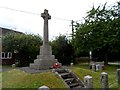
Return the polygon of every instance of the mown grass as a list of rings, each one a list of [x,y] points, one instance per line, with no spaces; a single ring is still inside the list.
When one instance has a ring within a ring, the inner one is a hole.
[[[39,73],[35,74],[29,74],[19,70],[15,69],[8,71],[2,73],[2,88],[37,88],[44,85],[48,86],[50,88],[66,88],[66,87],[63,82],[59,77],[54,74],[50,72]]]
[[[37,88],[44,85],[48,86],[50,88],[66,88],[66,87],[62,80],[56,75],[51,72],[46,72],[34,74],[29,74],[24,72],[17,69],[11,69],[13,70],[2,72],[4,73],[0,73],[2,76],[2,88]],[[119,67],[115,65],[110,65],[105,67],[105,70],[93,72],[94,71],[90,70],[88,65],[76,65],[70,68],[84,83],[84,76],[89,75],[93,77],[93,80],[94,88],[101,88],[100,77],[101,72],[106,72],[108,73],[109,81],[109,88],[119,88],[119,90],[120,90],[120,85],[117,84],[116,71],[117,68],[120,68],[120,67]],[[5,68],[7,68],[6,65]]]
[[[118,85],[117,80],[116,73],[116,69],[119,68],[117,65],[111,65],[105,66],[105,70],[93,72],[94,71],[90,70],[88,65],[78,65],[74,66],[71,68],[74,73],[83,81],[84,81],[84,76],[89,75],[93,77],[93,80],[94,88],[101,88],[100,77],[101,72],[107,72],[108,73],[109,83],[109,88],[119,88],[120,90],[120,85]]]
[[[1,90],[2,86],[2,73],[0,73],[0,90]],[[1,69],[1,65],[0,67]]]
[[[13,67],[10,65],[4,65],[6,66],[1,66],[1,68],[9,68],[9,69]]]

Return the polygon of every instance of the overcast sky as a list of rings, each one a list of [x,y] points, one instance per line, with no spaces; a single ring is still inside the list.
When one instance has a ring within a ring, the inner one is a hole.
[[[94,3],[95,7],[96,7],[99,5],[104,4],[106,1],[108,6],[112,4],[117,2],[119,0],[0,0],[0,27],[4,27],[14,29],[17,31],[25,32],[29,33],[40,34],[42,37],[43,35],[43,18],[39,15],[44,12],[44,9],[48,9],[49,13],[51,16],[51,20],[49,20],[49,34],[50,40],[54,38],[54,37],[59,35],[60,34],[65,34],[69,35],[71,32],[71,20],[73,20],[77,21],[82,20],[83,17],[85,17],[87,11],[91,9]],[[34,13],[36,14],[24,13],[26,12],[21,12],[19,11],[24,11]],[[6,8],[1,8],[4,7]],[[8,8],[10,9],[7,9]]]

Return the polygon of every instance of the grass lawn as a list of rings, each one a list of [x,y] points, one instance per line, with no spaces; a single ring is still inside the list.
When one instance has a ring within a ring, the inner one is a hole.
[[[4,73],[0,73],[1,76],[2,74],[2,87],[5,88],[37,88],[43,85],[45,85],[49,87],[50,88],[66,88],[66,87],[62,80],[57,76],[51,72],[47,72],[34,74],[29,74],[24,72],[17,69],[11,69],[13,70],[2,72]],[[120,85],[118,85],[116,79],[117,81],[116,76],[116,69],[119,67],[115,65],[106,66],[105,69],[106,70],[94,72],[93,71],[89,69],[88,65],[76,65],[70,68],[83,82],[84,80],[84,76],[89,75],[93,77],[94,87],[97,88],[101,88],[100,79],[100,73],[102,72],[106,72],[108,73],[109,81],[109,88],[119,88],[120,90]],[[7,68],[6,66],[5,68]]]
[[[50,88],[66,88],[66,87],[62,81],[59,77],[54,75],[53,73],[49,72],[40,73],[34,74],[29,74],[19,70],[15,69],[8,71],[2,73],[2,88],[37,88],[43,85],[45,85],[49,87]]]
[[[0,90],[1,90],[2,86],[2,73],[0,73]],[[0,67],[1,68],[2,68],[1,64]]]
[[[9,65],[5,65],[7,66],[2,66],[2,68],[7,69],[9,68],[10,69],[13,67]]]
[[[119,88],[120,90],[120,85],[117,84],[117,80],[116,76],[117,74],[116,73],[116,69],[119,68],[120,68],[120,67],[119,67],[116,65],[110,65],[105,67],[105,70],[101,71],[92,72],[94,71],[91,70],[87,68],[89,68],[88,65],[77,65],[75,66],[74,66],[71,68],[74,73],[83,81],[84,81],[83,78],[84,80],[84,76],[89,75],[93,77],[93,83],[95,88],[101,88],[100,80],[100,76],[101,72],[107,72],[108,73],[109,83],[109,88]]]

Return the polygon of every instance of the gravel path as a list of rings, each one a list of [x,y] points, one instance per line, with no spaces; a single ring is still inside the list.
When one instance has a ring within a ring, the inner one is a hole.
[[[21,67],[23,68],[18,68],[21,70],[27,73],[34,74],[35,73],[39,73],[51,71],[51,69],[45,70],[31,69],[33,68],[27,67]]]

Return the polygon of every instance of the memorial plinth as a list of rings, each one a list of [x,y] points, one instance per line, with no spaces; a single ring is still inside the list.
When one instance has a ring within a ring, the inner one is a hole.
[[[55,62],[56,64],[57,60],[57,58],[56,60],[54,55],[52,55],[52,49],[50,45],[48,43],[49,39],[48,38],[49,33],[48,35],[48,20],[52,18],[51,17],[48,13],[48,9],[47,11],[45,8],[44,13],[41,14],[41,18],[42,16],[44,20],[44,24],[43,39],[43,44],[40,48],[40,55],[37,55],[37,59],[36,59],[33,61],[35,62],[30,64],[30,68],[39,69],[48,69],[54,65]]]

